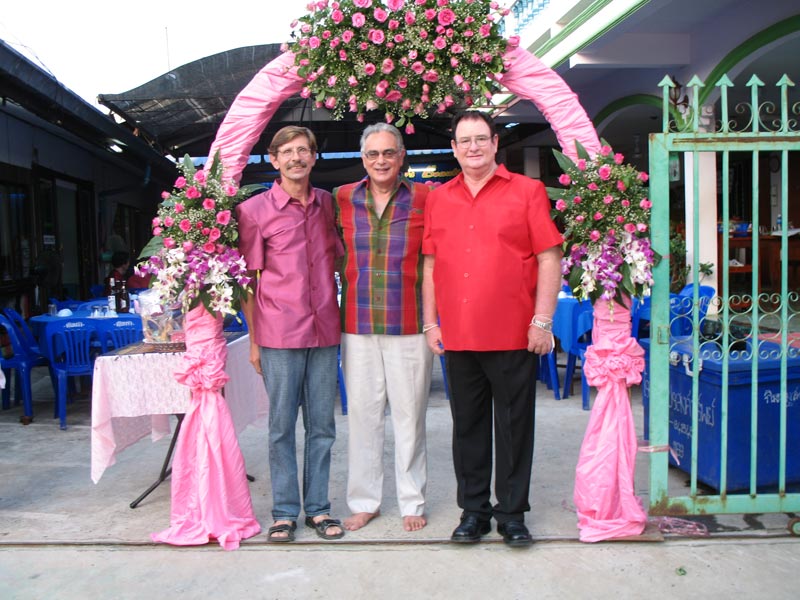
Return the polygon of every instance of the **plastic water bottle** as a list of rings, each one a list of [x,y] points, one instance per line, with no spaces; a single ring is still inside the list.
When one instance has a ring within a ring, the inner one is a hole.
[[[778,214],[777,217],[776,222],[777,226],[777,230],[780,231],[782,230],[782,218],[781,214]]]

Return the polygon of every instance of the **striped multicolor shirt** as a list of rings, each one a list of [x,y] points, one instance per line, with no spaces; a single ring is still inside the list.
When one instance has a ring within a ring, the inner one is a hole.
[[[342,331],[346,333],[404,335],[421,333],[422,321],[421,308],[422,258],[421,249],[424,221],[425,201],[429,187],[401,178],[397,189],[379,218],[374,209],[374,201],[367,186],[370,181],[366,178],[356,183],[345,185],[334,190],[338,226],[345,246],[344,264],[341,275],[342,285],[341,307]]]

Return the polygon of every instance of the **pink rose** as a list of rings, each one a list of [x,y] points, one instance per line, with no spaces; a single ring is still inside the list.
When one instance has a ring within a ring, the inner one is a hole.
[[[633,233],[637,230],[635,225],[631,223],[628,223],[624,225],[624,227],[625,231],[629,233]]]
[[[330,96],[325,99],[324,105],[325,107],[326,108],[330,110],[334,108],[336,106],[337,102],[337,98],[333,96]]]
[[[454,12],[450,9],[445,8],[439,12],[437,20],[440,25],[446,26],[450,25],[455,22],[456,16]]]
[[[167,248],[173,248],[176,244],[173,238],[167,237],[168,238],[164,238],[163,243],[166,249]]]
[[[352,75],[348,77],[348,85],[352,87],[357,86],[359,82],[358,81],[356,77]]]
[[[491,25],[487,23],[482,25],[479,28],[479,33],[482,37],[486,38],[487,37],[491,34]]]
[[[364,71],[367,76],[369,76],[373,75],[376,71],[376,66],[371,63],[366,63],[364,66]]]
[[[636,229],[640,232],[644,232],[647,231],[648,227],[646,224],[640,223],[636,225]]]
[[[426,20],[431,21],[436,17],[437,11],[434,9],[425,9],[424,13]]]
[[[621,192],[623,192],[627,189],[623,181],[619,180],[618,180],[616,184],[617,189]]]
[[[374,8],[373,15],[378,22],[382,23],[386,21],[388,17],[387,11],[380,7]]]
[[[204,226],[203,222],[201,221],[200,221],[195,224],[195,228],[199,230],[202,230]]]
[[[187,240],[182,243],[182,247],[185,252],[189,252],[194,248],[194,244],[191,240]]]
[[[155,228],[154,226],[152,232],[154,236],[159,236],[161,235],[163,231],[161,227],[157,226]]]
[[[348,60],[348,56],[346,52],[347,51],[341,50],[339,52],[339,57],[340,61],[344,62]]]
[[[412,71],[414,71],[417,75],[421,75],[424,72],[425,68],[423,64],[419,61],[415,61],[411,66]]]
[[[364,24],[366,20],[365,16],[362,13],[358,12],[352,15],[351,21],[353,26],[357,28],[361,28]]]
[[[381,30],[373,29],[368,32],[368,39],[374,44],[378,45],[382,44],[385,40],[385,33]]]
[[[555,208],[560,211],[564,211],[565,210],[567,206],[566,202],[562,199],[558,199],[555,204]]]
[[[205,171],[201,170],[202,171],[197,171],[194,176],[194,181],[195,181],[201,185],[205,183],[207,178],[206,173]]]
[[[621,153],[617,153],[615,154],[614,155],[614,160],[615,164],[619,165],[623,163],[624,159],[624,157]]]
[[[579,196],[575,196],[573,199],[573,203],[575,204],[579,204],[582,202],[582,198]]]
[[[372,0],[354,0],[354,3],[357,7],[362,8],[367,8],[371,7],[372,3]]]
[[[621,202],[622,206],[626,208],[630,206],[630,201],[626,199],[623,199]]]
[[[460,54],[464,52],[464,48],[461,44],[455,43],[451,46],[451,52],[454,54]]]
[[[214,227],[215,228],[212,228],[208,234],[208,239],[213,242],[217,240],[221,237],[221,232],[218,228]]]
[[[587,185],[587,188],[592,191],[596,191],[599,189],[598,185],[594,182],[592,182]]]
[[[559,176],[558,180],[560,184],[564,185],[568,185],[571,183],[571,179],[569,175],[565,173],[564,173]]]
[[[402,94],[400,91],[396,90],[392,90],[386,95],[385,100],[388,102],[397,102],[402,98]]]
[[[388,8],[392,11],[398,11],[404,6],[405,2],[405,0],[388,0],[387,3]]]
[[[612,203],[614,199],[613,196],[609,195],[605,195],[603,199],[603,203],[607,205]]]
[[[169,217],[165,217],[164,221],[164,225],[167,227],[171,227],[174,223],[174,219],[173,218],[168,216]]]
[[[192,225],[189,219],[182,219],[179,224],[179,228],[185,233],[189,232],[192,228]]]
[[[601,236],[600,232],[596,230],[592,230],[590,234],[590,239],[595,242],[599,240]]]
[[[414,13],[409,11],[407,12],[406,12],[404,16],[404,20],[407,25],[413,25],[416,21],[416,17]]]
[[[152,226],[155,227],[159,226],[161,225],[160,218],[158,217],[156,217],[152,219]]]
[[[431,83],[438,81],[439,77],[437,72],[436,71],[431,69],[426,72],[422,77],[424,81],[433,82]]]
[[[624,217],[621,215],[616,215],[618,216],[614,219],[618,223],[623,223],[624,221]]]
[[[206,227],[204,227],[201,233],[206,236],[208,236],[211,230],[210,228]]]
[[[209,242],[204,243],[202,247],[203,251],[207,253],[211,253],[215,252],[216,248],[215,244],[213,242],[207,241]]]
[[[576,164],[578,169],[581,171],[585,171],[586,169],[586,160],[584,159],[579,159]]]
[[[582,223],[585,219],[586,218],[582,215],[578,215],[575,217],[575,221],[579,223]]]
[[[181,203],[175,203],[174,208],[174,209],[176,213],[180,213],[184,211],[185,209],[183,204]]]
[[[640,206],[641,208],[646,210],[651,208],[653,203],[646,198],[640,202]]]
[[[352,40],[354,33],[350,30],[345,30],[341,35],[342,39],[344,43],[348,43]]]
[[[174,184],[174,188],[181,189],[186,186],[186,181],[185,177],[181,176],[176,179],[176,180]]]
[[[434,63],[436,59],[436,57],[434,53],[430,52],[428,53],[427,53],[424,59],[426,62],[430,63]]]
[[[599,212],[596,212],[593,217],[595,221],[598,221],[602,219],[603,218],[603,214]]]
[[[441,50],[445,48],[447,44],[447,41],[442,37],[440,36],[435,39],[433,43],[435,48],[439,50]]]
[[[341,23],[344,18],[344,13],[343,15],[342,11],[337,9],[337,10],[332,11],[331,16],[332,21],[337,24]]]
[[[227,184],[223,186],[223,190],[226,195],[226,196],[231,197],[235,196],[237,194],[238,188],[235,186],[231,184]]]
[[[205,198],[203,202],[203,208],[207,210],[212,210],[215,208],[216,204],[213,198]]]
[[[390,58],[386,58],[383,62],[381,68],[382,73],[387,74],[391,73],[395,68],[394,62]]]
[[[231,210],[224,210],[219,212],[216,216],[216,222],[221,225],[228,225],[231,219]]]
[[[170,193],[166,191],[162,191],[161,196],[161,198],[165,200],[169,198],[171,194]]]
[[[638,179],[643,182],[647,182],[649,178],[648,174],[645,172],[640,172],[637,176]]]
[[[611,147],[607,145],[603,145],[600,150],[600,154],[603,156],[607,156],[612,152],[612,148]]]
[[[416,132],[415,131],[414,125],[410,122],[406,124],[405,129],[405,133],[408,135],[412,135]]]
[[[604,181],[609,180],[611,173],[611,167],[608,165],[602,165],[598,170],[598,176]]]
[[[319,48],[321,44],[321,42],[320,38],[316,36],[312,36],[309,40],[309,47],[313,49]]]

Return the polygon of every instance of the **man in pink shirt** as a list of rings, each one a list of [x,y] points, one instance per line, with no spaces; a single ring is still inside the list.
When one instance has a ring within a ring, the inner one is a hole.
[[[294,540],[296,525],[302,507],[306,516],[305,523],[324,539],[337,539],[345,535],[341,523],[331,518],[328,492],[331,452],[335,437],[334,405],[336,401],[337,355],[340,333],[335,264],[343,252],[336,228],[331,193],[310,186],[310,174],[316,160],[317,145],[313,133],[305,127],[284,127],[276,133],[269,147],[270,160],[281,176],[269,190],[252,197],[237,207],[240,240],[239,247],[255,280],[255,294],[242,304],[249,330],[251,344],[250,361],[263,377],[270,401],[269,428],[269,456],[273,502],[272,514],[274,522],[268,533],[269,542],[289,542]],[[303,472],[303,499],[298,488],[295,431],[298,412],[301,408],[306,433]]]
[[[492,119],[481,111],[466,111],[453,118],[451,146],[463,173],[430,193],[426,204],[423,243],[423,326],[429,347],[438,355],[444,352],[453,420],[453,454],[457,483],[457,500],[463,512],[460,523],[451,536],[452,542],[473,543],[489,532],[492,516],[506,545],[527,546],[533,542],[524,522],[524,514],[531,509],[528,501],[532,463],[535,387],[537,357],[553,349],[552,320],[560,287],[561,236],[550,217],[550,204],[543,183],[509,171],[496,162],[498,140]],[[490,504],[494,430],[496,506]]]

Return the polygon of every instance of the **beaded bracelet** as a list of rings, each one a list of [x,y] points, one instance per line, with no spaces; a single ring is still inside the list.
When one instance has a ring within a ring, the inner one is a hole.
[[[426,333],[431,330],[440,326],[437,324],[424,324],[422,328],[422,333]]]

